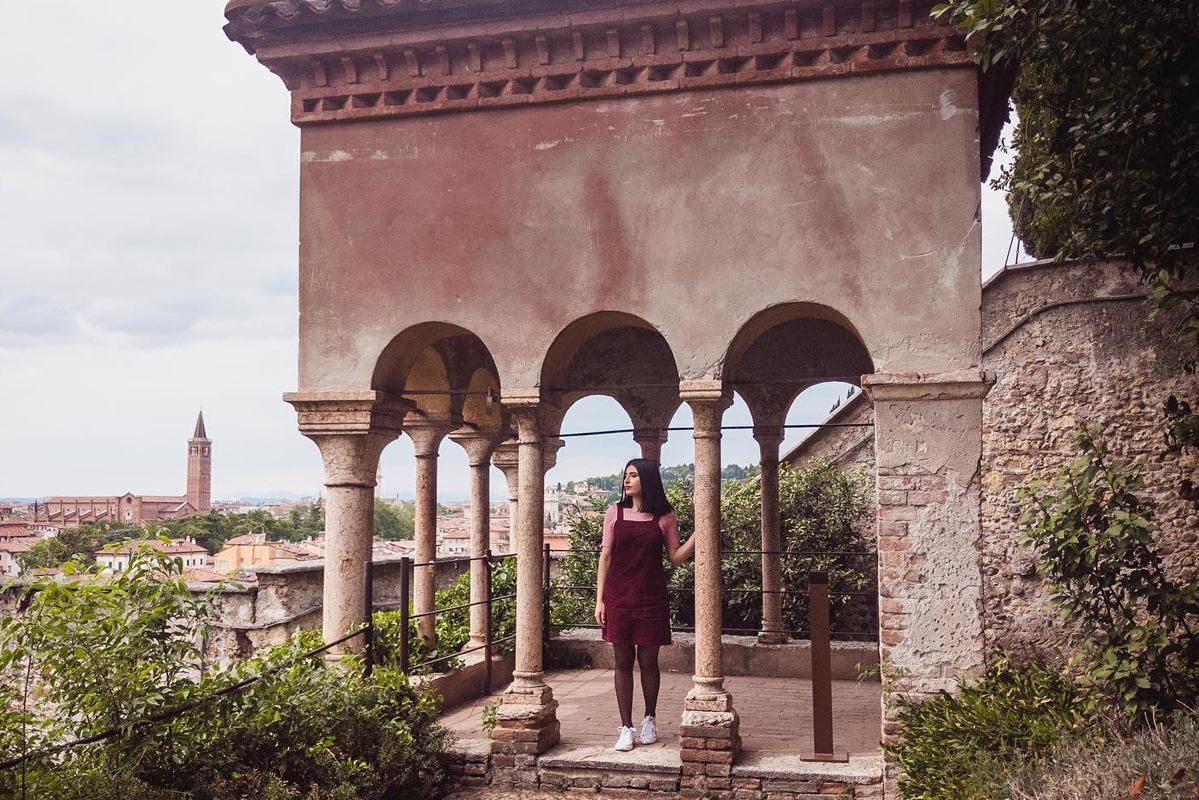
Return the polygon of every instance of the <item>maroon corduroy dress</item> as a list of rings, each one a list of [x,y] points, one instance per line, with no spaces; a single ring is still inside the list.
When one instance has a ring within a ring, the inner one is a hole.
[[[606,623],[603,629],[604,642],[643,645],[665,645],[671,643],[668,594],[662,560],[664,550],[663,533],[657,517],[646,521],[625,520],[622,506],[618,506],[613,532],[611,561],[606,574],[603,596],[606,614]]]

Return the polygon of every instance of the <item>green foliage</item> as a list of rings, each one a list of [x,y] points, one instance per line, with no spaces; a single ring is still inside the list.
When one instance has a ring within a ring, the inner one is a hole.
[[[417,631],[417,620],[409,619],[409,664],[416,665],[423,661],[451,656],[460,652],[468,643],[470,632],[470,608],[461,608],[436,615],[436,645],[430,649]],[[399,610],[373,613],[376,662],[398,669],[401,631],[401,616]],[[495,641],[515,634],[516,606],[514,597],[493,603],[492,616],[492,634]],[[470,574],[466,571],[451,585],[435,594],[435,608],[450,608],[470,603]],[[492,573],[492,594],[497,597],[516,593],[516,558],[506,558],[495,564]],[[447,658],[429,669],[443,673],[460,665],[457,659]],[[514,653],[514,640],[494,645],[494,653]],[[412,672],[425,671],[413,665]]]
[[[1195,348],[1183,366],[1192,373],[1199,353],[1199,307],[1192,291],[1199,279],[1199,175],[1199,6],[1191,0],[1132,2],[1125,0],[951,0],[933,8],[934,15],[948,15],[966,32],[985,68],[1004,63],[1019,65],[1013,94],[1020,121],[1014,140],[1018,150],[1013,166],[993,182],[1008,193],[1008,203],[1019,234],[1034,255],[1072,258],[1122,258],[1139,268],[1159,310],[1178,310],[1183,321],[1177,333]],[[1186,405],[1171,397],[1174,410],[1166,409],[1169,438],[1167,452],[1199,452],[1199,426]],[[1192,469],[1181,481],[1181,496],[1199,505],[1199,478]]]
[[[181,579],[181,561],[153,551],[133,559],[129,569],[108,579],[86,574],[73,582],[36,581],[27,613],[0,621],[0,709],[0,760],[117,726],[122,734],[107,740],[33,758],[24,768],[0,773],[0,795],[9,796],[24,782],[30,798],[129,800],[231,800],[248,797],[336,800],[433,797],[441,776],[438,757],[449,735],[437,725],[434,698],[411,687],[404,675],[383,668],[366,680],[352,659],[335,669],[304,653],[320,643],[319,631],[300,633],[289,643],[226,670],[203,673],[197,645],[206,624],[206,602],[191,595]],[[262,679],[239,691],[215,698],[214,693],[257,675]],[[148,722],[154,714],[187,709],[165,720]],[[192,709],[188,703],[209,698]]]
[[[1085,680],[1136,717],[1193,706],[1199,696],[1199,584],[1179,582],[1168,577],[1154,543],[1157,530],[1151,512],[1137,496],[1145,481],[1145,460],[1112,458],[1100,437],[1101,429],[1096,425],[1088,430],[1075,430],[1075,442],[1082,455],[1059,473],[1050,487],[1037,480],[1020,492],[1020,498],[1033,506],[1020,520],[1025,529],[1025,545],[1037,549],[1042,569],[1050,583],[1053,602],[1060,606],[1063,616],[1079,624],[1086,639],[1083,658]]]
[[[872,513],[864,476],[845,474],[824,462],[802,470],[780,468],[781,549],[795,551],[870,551],[868,556],[781,557],[784,588],[806,586],[808,571],[827,570],[834,590],[864,590],[873,587],[875,564],[873,552],[861,534],[861,524]],[[567,516],[571,549],[588,551],[572,553],[562,560],[551,597],[551,623],[562,626],[593,623],[594,592],[570,591],[558,587],[572,585],[595,586],[598,564],[597,550],[601,547],[603,502]],[[730,551],[761,550],[760,482],[751,480],[725,480],[722,489],[722,561],[725,590],[758,589],[761,585],[761,555],[737,555]],[[672,623],[677,627],[692,626],[694,616],[693,594],[689,590],[694,587],[694,563],[691,559],[674,569],[665,561],[671,593]],[[727,591],[725,595],[724,629],[758,630],[761,620],[761,596],[749,592]],[[871,603],[860,597],[831,597],[833,630],[876,630]],[[667,494],[679,520],[680,542],[684,542],[694,529],[694,513],[690,480],[677,480],[667,485]],[[792,630],[807,629],[808,599],[803,593],[783,596],[784,623]]]
[[[413,539],[415,534],[414,516],[415,512],[415,505],[403,505],[398,509],[377,499],[374,503],[374,534],[377,539],[390,540]]]
[[[595,592],[562,588],[568,586],[596,586],[599,550],[602,543],[603,515],[609,504],[608,500],[595,498],[588,505],[580,507],[570,506],[563,509],[563,522],[568,532],[569,547],[573,552],[565,555],[558,564],[558,573],[551,583],[550,608],[551,625],[560,626],[594,624]]]
[[[932,699],[923,702],[900,695],[894,701],[904,730],[902,739],[884,746],[902,772],[898,784],[904,800],[983,800],[1006,797],[1000,776],[1007,763],[1026,754],[1043,752],[1069,732],[1083,730],[1091,719],[1091,704],[1081,689],[1052,669],[1037,665],[1020,665],[1003,656],[976,683],[963,685],[957,696],[944,691]]]
[[[1124,0],[1092,0],[1086,3],[1036,0],[952,0],[936,7],[933,14],[949,14],[973,40],[985,68],[1007,61],[1020,65],[1014,94],[1021,123],[1019,169],[1000,178],[1000,186],[1013,192],[1015,203],[1025,196],[1033,201],[1032,215],[1060,216],[1069,220],[1068,236],[1059,243],[1065,256],[1129,257],[1136,264],[1195,270],[1194,253],[1170,252],[1168,247],[1195,241],[1199,217],[1199,38],[1195,34],[1199,11],[1191,0],[1164,0],[1133,4]],[[1067,228],[1050,222],[1045,228],[1064,234]]]

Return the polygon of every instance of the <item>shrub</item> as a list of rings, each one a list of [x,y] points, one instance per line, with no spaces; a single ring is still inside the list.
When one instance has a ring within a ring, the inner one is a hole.
[[[1082,455],[1058,474],[1050,487],[1036,480],[1019,495],[1034,506],[1020,519],[1025,528],[1024,546],[1036,548],[1043,572],[1049,579],[1052,599],[1064,617],[1079,625],[1085,638],[1082,660],[1085,680],[1130,714],[1143,719],[1150,714],[1194,707],[1199,694],[1199,583],[1172,580],[1166,573],[1154,543],[1157,531],[1151,512],[1136,495],[1144,483],[1146,461],[1111,458],[1095,427],[1075,430],[1074,439]]]
[[[944,692],[924,703],[901,695],[894,700],[904,729],[902,740],[884,746],[903,772],[898,780],[904,800],[983,800],[1004,796],[996,776],[1011,759],[1045,750],[1068,732],[1086,728],[1091,718],[1091,703],[1077,685],[1048,667],[1033,664],[1023,665],[1003,656],[975,683],[962,686],[957,696]]]
[[[433,797],[441,777],[438,757],[449,735],[437,725],[435,698],[414,688],[397,671],[382,669],[366,680],[353,659],[329,669],[320,657],[305,655],[321,641],[319,631],[297,634],[292,641],[228,669],[201,676],[195,636],[206,626],[205,604],[192,596],[181,579],[182,562],[158,552],[132,558],[130,569],[105,580],[90,574],[73,583],[38,582],[27,614],[0,622],[1,667],[9,678],[1,685],[0,759],[117,727],[120,734],[99,742],[35,756],[21,768],[0,772],[0,796],[26,789],[26,797],[72,800],[231,800],[248,797],[317,800],[373,800]],[[260,680],[222,697],[214,694],[256,676]],[[148,720],[153,714],[186,709],[161,721]]]

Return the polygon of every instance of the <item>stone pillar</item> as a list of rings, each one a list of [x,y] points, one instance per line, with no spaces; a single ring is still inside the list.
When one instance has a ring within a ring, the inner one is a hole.
[[[506,480],[509,512],[510,538],[515,552],[517,543],[516,532],[519,507],[519,484],[518,480],[519,448],[516,439],[509,439],[498,445],[492,455],[492,464],[503,472]]]
[[[779,501],[779,448],[783,438],[781,426],[755,426],[754,435],[760,447],[761,529],[761,566],[763,594],[762,599],[762,620],[758,641],[765,644],[781,644],[788,640],[782,617],[782,597],[781,556],[776,554],[781,548],[781,527]]]
[[[437,462],[441,440],[461,422],[424,415],[412,415],[405,424],[405,431],[413,440],[416,463],[416,477],[414,519],[415,537],[414,564],[428,564],[436,559],[437,509]],[[413,569],[413,613],[418,615],[435,609],[436,567],[430,565]],[[431,646],[435,644],[436,617],[430,616],[416,620],[418,633]]]
[[[720,427],[724,411],[731,405],[731,394],[720,381],[682,381],[679,394],[691,407],[694,419],[695,476],[694,497],[696,546],[695,551],[695,666],[694,685],[685,698],[680,734],[681,757],[684,771],[682,789],[700,793],[730,791],[732,763],[740,749],[739,720],[730,695],[723,686],[722,647],[722,582],[720,556],[720,478],[721,474]]]
[[[323,636],[325,642],[335,641],[363,621],[365,610],[363,587],[364,563],[372,557],[374,491],[379,457],[385,446],[400,435],[405,414],[412,405],[407,401],[382,391],[287,393],[283,398],[297,409],[301,433],[314,441],[320,450],[323,459],[326,493],[326,546],[323,583]],[[362,649],[362,638],[356,638],[335,650],[339,652],[356,652]]]
[[[980,556],[980,476],[982,403],[994,377],[977,369],[938,374],[866,375],[862,386],[874,404],[878,510],[880,654],[884,662],[905,670],[904,691],[917,698],[933,696],[941,690],[954,690],[958,678],[976,676],[984,669]],[[883,673],[883,741],[893,741],[900,729],[886,701],[899,688]]]
[[[517,579],[516,660],[512,683],[503,695],[503,704],[497,709],[497,723],[492,732],[491,751],[496,780],[501,783],[537,783],[536,758],[559,741],[560,729],[556,714],[557,702],[545,681],[542,665],[544,496],[545,442],[539,417],[539,403],[534,390],[506,397],[504,401],[516,422],[519,435],[519,497],[517,526]]]
[[[662,448],[667,439],[667,431],[663,428],[635,428],[632,439],[640,446],[641,458],[653,460],[660,463]]]
[[[473,429],[462,429],[450,434],[450,438],[466,450],[471,471],[471,502],[472,518],[470,548],[471,559],[479,559],[490,546],[490,459],[502,435]],[[485,637],[486,611],[484,605],[472,605],[470,609],[470,637],[468,647],[483,646]],[[470,565],[470,603],[485,601],[485,567],[481,561],[472,561]]]

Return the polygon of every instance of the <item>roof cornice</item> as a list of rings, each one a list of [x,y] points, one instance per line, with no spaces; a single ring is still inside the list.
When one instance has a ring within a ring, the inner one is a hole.
[[[234,0],[226,7],[226,32],[282,78],[292,93],[292,121],[304,125],[760,84],[974,64],[959,31],[928,16],[928,0],[792,0],[788,2],[748,2],[744,0],[622,0],[318,0]]]

